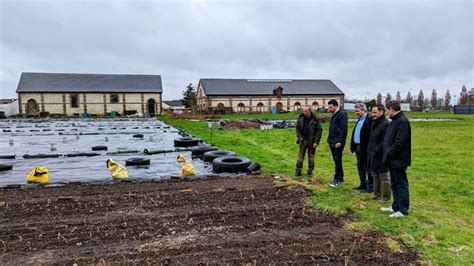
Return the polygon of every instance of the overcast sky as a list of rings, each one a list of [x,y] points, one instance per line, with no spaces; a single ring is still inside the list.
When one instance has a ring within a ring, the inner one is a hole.
[[[96,73],[125,74],[158,74],[162,76],[165,100],[179,98],[188,83],[197,84],[200,78],[330,79],[351,98],[375,97],[378,92],[396,94],[398,89],[404,98],[410,87],[415,95],[422,88],[426,97],[435,88],[441,97],[449,88],[453,95],[458,95],[463,84],[470,88],[474,86],[474,1],[290,1],[166,1],[42,1],[0,0],[0,99],[17,97],[15,92],[21,72]]]

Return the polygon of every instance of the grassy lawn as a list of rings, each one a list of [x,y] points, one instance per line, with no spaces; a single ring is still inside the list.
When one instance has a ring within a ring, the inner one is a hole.
[[[334,168],[329,149],[325,141],[328,130],[328,123],[323,124],[323,138],[316,154],[316,178],[306,179],[288,178],[289,182],[303,184],[314,190],[314,196],[308,199],[309,203],[319,210],[335,215],[351,214],[357,218],[355,222],[347,226],[363,229],[379,229],[418,249],[422,254],[424,260],[442,264],[459,264],[463,265],[474,264],[474,162],[474,115],[454,115],[447,113],[406,113],[411,118],[452,118],[458,121],[440,122],[412,122],[412,165],[408,170],[411,198],[411,211],[408,217],[401,219],[390,219],[387,214],[382,214],[378,210],[381,205],[370,200],[371,195],[359,193],[351,189],[358,184],[355,156],[346,147],[343,159],[346,182],[336,189],[331,189],[327,186],[332,179]],[[254,130],[228,131],[220,130],[214,127],[212,143],[222,149],[232,150],[261,164],[265,173],[289,177],[293,176],[297,155],[297,148],[294,129],[278,129],[266,131]],[[186,120],[172,120],[166,117],[161,117],[165,122],[177,126],[210,143],[210,131],[206,123]],[[297,113],[273,115],[269,114],[262,115],[228,116],[224,118],[231,119],[255,117],[273,119],[289,119],[297,117]],[[349,124],[350,133],[355,124]]]

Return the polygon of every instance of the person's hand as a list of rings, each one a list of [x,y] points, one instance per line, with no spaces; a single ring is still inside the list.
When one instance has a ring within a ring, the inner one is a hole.
[[[340,148],[342,146],[341,143],[336,143],[335,146],[335,148]]]
[[[319,144],[314,143],[313,145],[313,149],[316,149],[318,145]]]

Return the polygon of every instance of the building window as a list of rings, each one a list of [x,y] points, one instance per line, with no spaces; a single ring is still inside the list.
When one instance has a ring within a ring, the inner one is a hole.
[[[299,111],[301,108],[301,104],[298,102],[297,101],[294,105],[294,111]]]
[[[217,106],[217,108],[222,109],[224,108],[224,104],[223,103],[219,103]]]
[[[243,103],[239,103],[237,107],[237,111],[240,112],[244,112],[245,110],[245,105]]]
[[[259,113],[263,112],[264,107],[263,102],[262,104],[261,102],[257,104],[257,112],[261,112]]]
[[[119,95],[117,94],[111,94],[110,98],[110,102],[113,103],[119,103]]]
[[[317,111],[319,108],[319,106],[318,101],[317,103],[316,101],[312,103],[312,107],[313,111]]]
[[[70,95],[70,98],[71,108],[78,108],[79,106],[79,95],[75,94],[71,94],[73,95]]]

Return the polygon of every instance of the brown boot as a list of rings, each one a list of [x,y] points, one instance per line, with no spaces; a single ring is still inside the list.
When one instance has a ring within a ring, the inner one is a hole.
[[[391,195],[392,193],[391,188],[391,184],[389,183],[383,182],[381,185],[381,198],[377,202],[381,203],[385,203],[389,201],[390,201]]]

